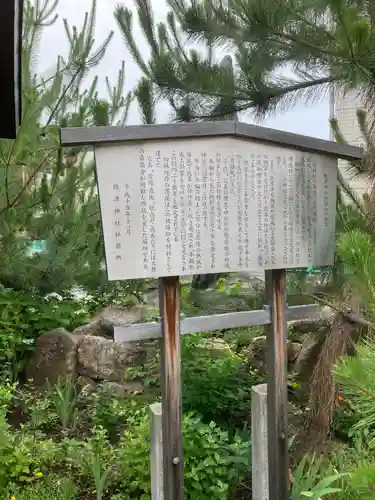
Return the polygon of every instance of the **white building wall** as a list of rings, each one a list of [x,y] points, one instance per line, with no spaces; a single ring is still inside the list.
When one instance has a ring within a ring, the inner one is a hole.
[[[342,90],[336,88],[331,94],[331,116],[335,116],[338,122],[341,131],[345,139],[351,144],[357,146],[364,146],[363,139],[359,127],[356,113],[358,108],[364,107],[363,103],[357,91],[349,91],[344,94]],[[366,181],[362,179],[353,179],[347,168],[347,163],[343,160],[339,160],[339,167],[344,177],[348,180],[359,196],[363,196],[367,191]],[[334,140],[333,135],[331,131],[331,140]]]

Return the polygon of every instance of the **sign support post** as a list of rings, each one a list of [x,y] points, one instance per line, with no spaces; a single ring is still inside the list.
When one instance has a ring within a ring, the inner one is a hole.
[[[179,277],[173,276],[159,279],[159,296],[162,333],[161,346],[161,378],[162,402],[163,461],[164,500],[183,500],[183,456],[182,433],[181,386],[181,359],[180,336],[180,294]]]
[[[268,431],[268,457],[269,479],[269,498],[273,500],[289,500],[289,492],[288,456],[287,407],[287,363],[286,340],[286,312],[285,269],[265,271],[266,295],[270,312],[271,323],[265,327],[267,338],[267,409]]]

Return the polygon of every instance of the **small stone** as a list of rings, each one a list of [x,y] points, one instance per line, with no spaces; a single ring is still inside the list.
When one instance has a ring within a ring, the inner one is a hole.
[[[231,348],[224,339],[218,338],[207,338],[198,346],[202,349],[209,351],[211,355],[216,357],[225,356],[232,354]]]
[[[53,383],[57,383],[60,377],[69,377],[76,378],[77,346],[75,338],[64,328],[60,328],[53,331],[40,335],[36,341],[35,349],[26,369],[26,375],[28,380],[33,380],[35,385],[43,385],[47,382]]]
[[[105,387],[107,391],[117,397],[135,396],[144,393],[144,384],[140,381],[131,381],[125,382],[120,383],[116,382],[107,382]]]

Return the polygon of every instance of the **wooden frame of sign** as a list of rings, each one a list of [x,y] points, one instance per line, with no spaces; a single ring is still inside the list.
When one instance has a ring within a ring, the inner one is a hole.
[[[286,320],[318,314],[316,305],[287,307],[285,295],[285,269],[332,265],[334,254],[337,172],[337,159],[361,159],[363,152],[360,148],[237,122],[226,121],[125,127],[70,128],[61,130],[62,146],[90,145],[94,147],[108,275],[110,280],[160,277],[160,322],[133,326],[118,325],[115,329],[115,341],[127,341],[161,337],[162,353],[161,363],[162,387],[164,499],[169,500],[183,500],[183,454],[181,421],[180,334],[258,324],[265,325],[268,340],[267,361],[268,405],[269,491],[271,500],[285,500],[289,499],[287,420]],[[240,312],[180,320],[179,289],[179,276],[184,275],[253,270],[265,270],[268,303],[263,311]]]
[[[2,119],[0,123],[0,138],[9,139],[15,139],[17,134],[21,119],[21,107],[22,103],[21,88],[21,71],[22,37],[23,13],[24,0],[2,0],[0,7],[0,37],[1,45],[0,60],[2,72],[0,82],[0,93],[2,100]]]

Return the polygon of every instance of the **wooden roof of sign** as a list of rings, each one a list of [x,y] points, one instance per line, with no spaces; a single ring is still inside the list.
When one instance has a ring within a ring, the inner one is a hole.
[[[224,136],[272,144],[304,151],[319,153],[348,160],[355,160],[363,158],[363,148],[316,138],[236,121],[205,121],[191,123],[129,126],[118,127],[64,128],[60,131],[61,145],[66,146],[110,144],[114,143],[156,141],[171,139],[186,139]]]

